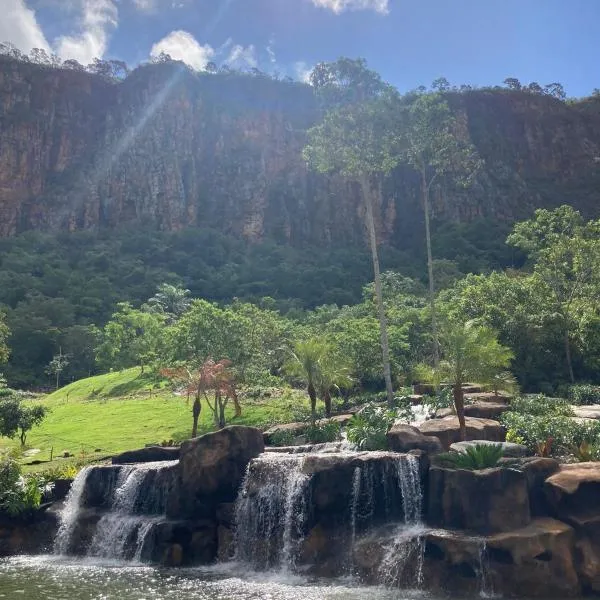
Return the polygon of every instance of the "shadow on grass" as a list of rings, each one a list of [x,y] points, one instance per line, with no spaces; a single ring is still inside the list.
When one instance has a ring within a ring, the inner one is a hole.
[[[139,374],[139,375],[131,380],[117,385],[110,389],[106,395],[106,397],[112,398],[127,395],[133,392],[145,390],[149,391],[152,386],[161,382],[154,376],[148,373]]]

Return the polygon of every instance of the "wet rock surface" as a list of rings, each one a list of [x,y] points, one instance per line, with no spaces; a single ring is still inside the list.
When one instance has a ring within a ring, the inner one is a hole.
[[[432,419],[421,424],[418,428],[421,433],[427,436],[434,436],[438,438],[445,450],[449,449],[452,443],[460,442],[460,425],[456,416],[450,416],[440,419]],[[501,442],[506,440],[506,432],[502,425],[497,421],[489,419],[483,419],[471,417],[466,417],[467,440],[484,440]]]
[[[429,471],[428,507],[427,514],[428,522],[435,526],[454,529],[460,529],[483,535],[507,531],[525,526],[530,522],[531,518],[527,481],[524,473],[515,469],[503,468],[495,468],[473,471],[432,466]]]

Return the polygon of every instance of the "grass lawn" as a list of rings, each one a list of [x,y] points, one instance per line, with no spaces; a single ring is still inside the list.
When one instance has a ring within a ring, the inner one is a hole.
[[[88,378],[75,382],[39,400],[32,400],[48,407],[50,411],[43,423],[30,431],[27,437],[27,447],[39,449],[40,453],[22,459],[27,469],[43,470],[75,462],[80,463],[92,462],[120,452],[171,439],[178,441],[189,437],[192,424],[191,401],[172,392],[169,382],[158,382],[146,375],[142,375],[138,367],[118,372]],[[230,411],[228,423],[250,425],[265,428],[274,423],[294,421],[294,412],[303,406],[308,407],[308,400],[302,392],[286,389],[267,398],[242,400],[243,415],[236,419]],[[199,428],[201,434],[213,429],[212,411],[203,403]],[[0,438],[0,448],[19,447],[19,441]],[[27,466],[33,460],[48,461],[53,450],[53,462]],[[66,451],[75,456],[70,459],[59,458]]]

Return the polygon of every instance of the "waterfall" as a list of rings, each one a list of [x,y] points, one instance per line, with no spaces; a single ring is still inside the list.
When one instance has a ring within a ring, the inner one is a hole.
[[[401,490],[404,512],[404,523],[398,527],[392,542],[388,546],[386,552],[379,568],[379,578],[381,583],[389,587],[393,586],[412,587],[421,588],[423,581],[423,570],[425,543],[423,537],[424,530],[421,523],[422,507],[422,495],[420,481],[419,463],[417,458],[411,455],[405,455],[396,463],[398,480]]]
[[[175,482],[174,468],[178,461],[166,461],[113,467],[89,467],[80,473],[74,483],[61,514],[61,526],[55,541],[55,552],[65,554],[77,547],[90,556],[119,559],[141,559],[146,543],[154,525],[164,520],[168,496]],[[85,531],[90,530],[90,521],[93,525],[90,543],[83,549],[75,533],[79,525]],[[85,519],[89,512],[96,515],[95,519]]]
[[[487,542],[485,538],[481,538],[478,540],[479,550],[479,567],[478,572],[480,591],[480,596],[484,598],[493,597],[493,590],[489,576],[489,566],[488,564],[489,560],[487,550]]]
[[[235,560],[248,563],[259,570],[272,569],[294,571],[299,560],[304,564],[309,560],[318,561],[323,535],[330,538],[329,557],[339,573],[353,571],[353,549],[359,535],[377,525],[396,521],[403,515],[408,527],[419,523],[422,503],[418,459],[414,456],[383,452],[326,452],[320,453],[265,453],[250,463],[236,502],[235,523]],[[332,544],[340,544],[339,549],[333,548]]]
[[[60,555],[68,554],[71,539],[77,520],[81,506],[82,497],[91,468],[86,466],[77,475],[65,500],[63,508],[60,515],[60,525],[54,543],[54,553]]]
[[[274,454],[265,454],[249,465],[236,505],[236,518],[235,559],[253,564],[256,568],[265,569],[276,567],[287,569],[293,568],[296,560],[297,547],[302,536],[304,518],[306,513],[306,491],[309,478],[302,473],[303,455]]]

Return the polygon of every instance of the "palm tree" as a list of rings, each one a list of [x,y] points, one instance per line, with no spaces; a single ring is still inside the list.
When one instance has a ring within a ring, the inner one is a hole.
[[[352,387],[353,382],[351,375],[351,367],[348,360],[336,353],[326,354],[320,366],[319,378],[317,387],[320,395],[325,405],[325,416],[331,417],[331,391],[345,389]]]
[[[148,300],[148,305],[152,311],[166,314],[170,316],[170,321],[174,320],[185,312],[189,308],[191,301],[189,297],[190,291],[167,283],[164,283],[159,286],[156,294]]]
[[[441,325],[440,332],[440,343],[442,354],[438,369],[429,369],[429,375],[424,376],[435,382],[446,381],[452,385],[454,403],[460,427],[461,440],[466,440],[466,425],[464,409],[464,399],[463,384],[468,381],[475,381],[483,384],[492,383],[499,374],[505,372],[513,356],[511,350],[499,343],[496,332],[490,328],[479,325],[473,320],[465,322],[450,319],[446,319]]]
[[[317,389],[322,381],[322,374],[332,352],[332,345],[325,340],[316,337],[306,340],[296,342],[288,360],[283,364],[283,370],[287,375],[300,378],[306,383],[311,405],[311,421],[314,426],[316,418]]]

